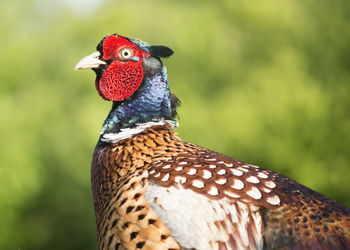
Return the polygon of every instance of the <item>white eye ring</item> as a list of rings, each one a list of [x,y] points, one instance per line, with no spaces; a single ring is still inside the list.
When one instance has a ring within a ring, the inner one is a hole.
[[[133,54],[132,50],[128,48],[126,48],[122,49],[119,53],[119,55],[121,59],[128,59],[132,57],[133,55]]]

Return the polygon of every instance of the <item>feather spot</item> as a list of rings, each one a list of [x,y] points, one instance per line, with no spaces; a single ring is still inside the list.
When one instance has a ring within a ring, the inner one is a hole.
[[[275,188],[276,186],[276,184],[272,181],[267,181],[266,180],[265,185],[270,188]]]
[[[226,174],[226,170],[224,169],[222,169],[218,171],[217,174],[220,175],[225,175]]]
[[[217,159],[215,158],[209,158],[204,160],[208,161],[217,161]]]
[[[240,190],[244,188],[244,184],[241,180],[235,179],[234,180],[233,186],[232,184],[231,187],[235,189]]]
[[[165,174],[163,178],[162,177],[161,181],[165,182],[169,180],[170,174],[168,173],[166,174]]]
[[[156,178],[160,176],[161,173],[159,172],[153,176],[156,177]]]
[[[242,176],[243,174],[243,172],[234,168],[230,170],[232,171],[231,172],[236,176]]]
[[[239,167],[236,168],[244,172],[249,172],[249,170],[245,168],[239,166]]]
[[[155,170],[153,169],[154,170],[150,170],[149,174],[151,175],[155,173]]]
[[[168,169],[172,167],[170,166],[172,165],[168,164],[162,167],[164,169]]]
[[[243,164],[242,167],[246,168],[250,168],[250,166],[245,164]]]
[[[218,179],[214,181],[216,182],[214,183],[220,184],[218,185],[223,185],[227,183],[227,180],[225,179]]]
[[[232,167],[234,165],[231,163],[223,163],[228,167]]]
[[[203,182],[199,180],[195,180],[192,182],[192,186],[197,187],[195,188],[200,188],[200,189],[204,187],[205,186]]]
[[[132,239],[136,238],[136,236],[140,233],[138,232],[134,231],[136,232],[132,232],[130,235],[130,240],[134,240]]]
[[[148,222],[148,224],[153,224],[157,221],[154,219],[149,219]]]
[[[273,195],[275,196],[269,197],[267,198],[266,201],[267,202],[272,205],[276,205],[280,204],[280,200],[278,196],[277,195]]]
[[[272,190],[265,187],[263,187],[262,190],[266,193],[270,193],[271,191]]]
[[[179,166],[175,168],[175,171],[182,171],[183,169],[183,167]]]
[[[189,175],[195,175],[197,172],[197,170],[192,168],[190,168],[187,172],[186,174]]]
[[[246,178],[246,182],[247,180],[248,182],[256,184],[260,182],[259,179],[254,176],[248,176],[250,177]]]
[[[226,190],[225,189],[224,194],[226,194],[228,196],[232,198],[240,198],[241,196],[230,191]]]
[[[257,188],[253,186],[248,192],[247,190],[247,195],[248,195],[254,199],[259,200],[257,199],[261,199],[262,195],[258,188]]]
[[[143,248],[143,247],[145,243],[143,240],[142,242],[138,242],[136,245],[137,249],[139,249]]]
[[[265,179],[268,178],[268,175],[264,174],[266,173],[259,172],[258,175],[258,177]]]
[[[182,184],[186,183],[187,180],[186,177],[180,176],[176,176],[174,179],[175,182],[178,183]]]
[[[224,164],[224,161],[219,161],[216,163],[220,164]]]
[[[180,165],[184,165],[188,164],[188,162],[184,161],[177,163]]]
[[[203,170],[203,173],[202,178],[204,179],[208,179],[212,178],[212,173],[208,170]]]
[[[211,164],[210,164],[209,167],[210,169],[214,169],[218,166]]]
[[[218,189],[214,186],[212,186],[208,192],[209,195],[216,196],[219,194]]]

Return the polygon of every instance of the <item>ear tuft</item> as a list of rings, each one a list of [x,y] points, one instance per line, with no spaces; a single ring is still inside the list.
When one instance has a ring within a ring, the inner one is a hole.
[[[150,46],[150,52],[152,56],[160,58],[165,58],[170,56],[175,52],[169,48],[165,46]]]

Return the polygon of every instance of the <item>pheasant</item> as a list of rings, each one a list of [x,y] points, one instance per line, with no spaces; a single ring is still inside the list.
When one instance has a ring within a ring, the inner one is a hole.
[[[77,64],[76,69],[92,69],[96,74],[95,87],[102,98],[113,102],[111,111],[104,122],[93,156],[91,172],[91,180],[97,228],[98,249],[277,249],[350,249],[350,209],[323,195],[314,191],[279,173],[237,160],[202,147],[182,141],[173,130],[177,125],[176,116],[180,101],[170,92],[166,69],[161,58],[166,58],[173,54],[172,50],[165,46],[152,46],[145,42],[115,34],[105,36],[97,47],[97,51],[84,58]]]

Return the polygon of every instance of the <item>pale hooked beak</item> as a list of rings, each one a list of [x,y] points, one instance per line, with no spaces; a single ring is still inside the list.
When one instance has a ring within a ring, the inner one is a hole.
[[[93,68],[98,68],[101,64],[105,64],[107,63],[99,59],[100,53],[101,52],[96,51],[90,55],[85,57],[79,61],[75,67],[75,70]]]

